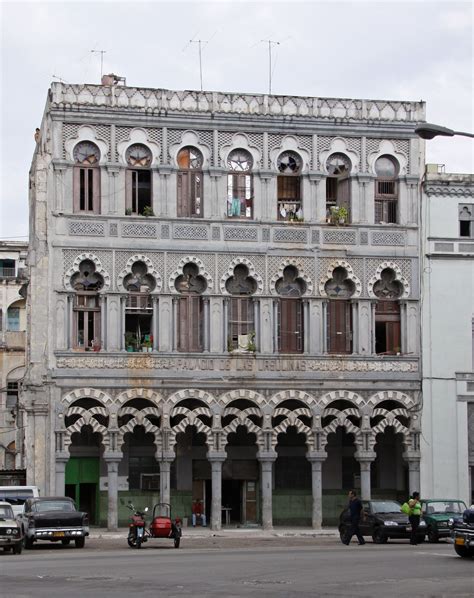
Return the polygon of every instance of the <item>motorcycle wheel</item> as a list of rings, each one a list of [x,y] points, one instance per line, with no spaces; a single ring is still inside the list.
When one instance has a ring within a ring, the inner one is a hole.
[[[127,541],[130,548],[135,548],[136,546],[136,539],[134,536],[130,536],[130,534],[127,538]]]
[[[141,548],[142,542],[142,538],[137,538],[136,541],[136,548],[139,549]]]
[[[177,550],[180,546],[180,537],[176,537],[174,540],[174,546]]]

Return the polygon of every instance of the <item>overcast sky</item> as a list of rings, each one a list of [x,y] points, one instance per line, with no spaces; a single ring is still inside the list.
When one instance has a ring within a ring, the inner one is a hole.
[[[75,2],[16,2],[1,2],[1,66],[2,70],[1,125],[1,216],[0,239],[26,240],[28,232],[28,172],[34,148],[33,133],[40,124],[48,90],[54,75],[70,83],[100,83],[100,55],[91,53],[91,49],[104,50],[104,71],[125,76],[130,86],[178,89],[200,89],[197,44],[188,44],[190,39],[210,40],[203,48],[203,89],[263,93],[268,91],[268,47],[259,40],[270,39],[281,42],[274,50],[273,93],[310,96],[427,101],[427,121],[463,131],[473,132],[473,11],[471,2],[386,1],[368,2],[353,0],[349,2],[285,1],[147,2],[129,1]],[[429,141],[427,147],[427,161],[446,164],[446,172],[473,172],[473,140],[456,137]]]

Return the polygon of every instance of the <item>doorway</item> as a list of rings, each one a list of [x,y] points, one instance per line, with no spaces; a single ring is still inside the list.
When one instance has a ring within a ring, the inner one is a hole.
[[[222,481],[222,505],[223,509],[230,509],[229,515],[230,523],[242,523],[242,494],[243,482],[239,480],[226,479]],[[223,522],[225,522],[225,517],[223,511]]]
[[[99,484],[99,459],[94,457],[71,457],[66,466],[65,495],[71,498],[75,501],[77,508],[81,511],[87,512],[89,516],[89,520],[92,525],[96,524],[99,518],[98,500],[99,498],[98,490]]]

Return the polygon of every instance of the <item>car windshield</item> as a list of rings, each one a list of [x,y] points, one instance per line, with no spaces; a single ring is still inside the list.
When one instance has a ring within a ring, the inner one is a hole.
[[[463,502],[457,501],[437,501],[435,502],[429,502],[424,505],[424,512],[429,515],[432,514],[440,514],[453,513],[458,514],[463,512],[466,508]]]
[[[12,519],[14,518],[13,511],[11,507],[6,505],[0,505],[0,519]]]
[[[55,501],[51,500],[52,501],[41,501],[36,503],[36,512],[61,511],[68,511],[70,512],[75,510],[73,503],[67,501],[63,501],[59,500]]]
[[[400,504],[394,501],[377,501],[372,503],[372,512],[380,514],[389,513],[401,513],[401,508]]]
[[[23,505],[25,501],[29,498],[33,497],[33,492],[31,489],[5,490],[0,487],[0,501],[8,502],[13,505],[19,506]]]

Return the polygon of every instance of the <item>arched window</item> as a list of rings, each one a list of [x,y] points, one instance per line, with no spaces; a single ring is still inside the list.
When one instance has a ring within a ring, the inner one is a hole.
[[[329,298],[327,316],[327,344],[328,352],[337,354],[352,353],[353,332],[352,327],[352,307],[350,299],[355,290],[355,286],[352,280],[348,279],[348,273],[346,269],[338,266],[333,271],[332,278],[326,283],[325,288],[326,293]]]
[[[235,350],[248,351],[255,350],[255,329],[254,306],[252,296],[257,289],[257,283],[249,274],[248,266],[240,264],[235,267],[233,276],[228,279],[226,283],[226,289],[232,296],[229,303],[228,318],[228,348],[231,352]]]
[[[151,173],[150,167],[152,162],[152,154],[148,147],[140,143],[136,143],[128,147],[125,156],[128,167],[126,174],[126,214],[134,215],[143,215],[148,216],[153,215],[152,202],[152,196]]]
[[[377,177],[375,181],[375,223],[397,223],[398,190],[397,179],[399,171],[398,163],[392,156],[384,155],[375,160],[375,170]]]
[[[351,161],[345,154],[339,153],[334,153],[327,158],[326,167],[328,174],[326,181],[326,202],[327,218],[330,220],[339,220],[342,213],[344,215],[343,219],[349,222],[350,210],[350,174],[352,167]]]
[[[74,297],[73,314],[74,328],[73,335],[73,347],[77,349],[90,350],[100,350],[101,334],[100,324],[101,322],[101,309],[99,292],[102,288],[104,284],[102,276],[96,272],[96,265],[90,260],[83,260],[79,265],[79,271],[71,279],[71,285],[76,292]]]
[[[177,213],[178,217],[203,217],[202,188],[202,172],[203,158],[201,152],[194,147],[188,146],[183,148],[178,152],[177,161],[179,170],[177,178]]]
[[[141,261],[137,261],[132,266],[131,273],[124,278],[123,284],[128,293],[126,300],[125,313],[125,349],[130,352],[139,351],[151,351],[153,347],[153,307],[150,293],[153,291],[156,285],[155,279],[147,273],[148,269],[145,263]]]
[[[375,352],[378,354],[396,354],[401,352],[401,327],[400,306],[399,299],[402,295],[403,291],[403,287],[401,283],[397,281],[395,272],[389,268],[385,268],[381,273],[381,279],[374,284],[373,291],[378,299],[375,311]]]
[[[93,143],[89,141],[83,141],[74,146],[73,155],[75,165],[73,173],[73,206],[74,212],[95,213],[100,213],[100,170],[99,166],[100,154],[99,148]]]
[[[296,153],[292,151],[285,151],[279,157],[277,163],[279,174],[277,178],[278,197],[277,202],[277,216],[278,220],[290,221],[297,220],[302,220],[303,214],[301,204],[301,179],[302,161],[300,156]]]
[[[299,353],[303,352],[304,346],[304,330],[303,303],[301,298],[306,289],[306,285],[303,279],[298,276],[298,269],[294,266],[287,266],[283,272],[283,277],[278,280],[276,284],[276,290],[280,297],[278,301],[278,351],[281,353]]]
[[[204,307],[202,294],[207,289],[207,282],[205,278],[199,274],[199,269],[197,265],[193,263],[187,263],[183,269],[183,274],[176,279],[175,284],[175,288],[181,295],[178,300],[177,319],[178,317],[177,328],[178,332],[177,347],[178,351],[185,352],[202,352],[204,348],[204,341],[203,337],[204,325]]]
[[[229,155],[227,161],[228,172],[227,214],[229,217],[253,219],[253,177],[252,173],[253,161],[251,154],[247,151],[243,149],[235,149]]]

